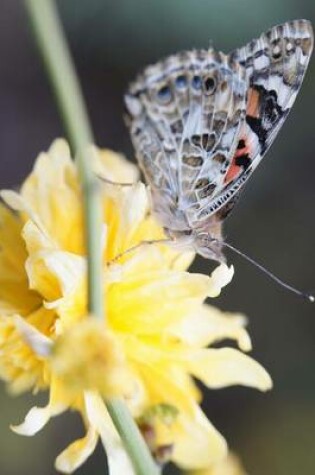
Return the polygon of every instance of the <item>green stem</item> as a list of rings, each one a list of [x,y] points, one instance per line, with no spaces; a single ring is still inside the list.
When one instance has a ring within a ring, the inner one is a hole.
[[[137,474],[148,475],[160,475],[160,470],[154,462],[149,452],[146,444],[137,426],[135,426],[134,422],[125,404],[120,400],[116,399],[107,402],[107,408],[110,414],[116,428],[119,433],[122,440],[126,447],[128,447],[128,452]]]
[[[71,146],[77,157],[77,164],[83,191],[84,211],[88,264],[88,307],[90,312],[100,319],[104,319],[104,310],[102,280],[102,258],[101,239],[102,205],[98,190],[97,182],[90,165],[91,161],[89,147],[94,141],[79,82],[75,70],[64,33],[60,23],[59,17],[53,0],[25,0],[25,4],[44,63],[55,94],[59,109]],[[133,463],[137,475],[159,475],[159,471],[132,417],[123,401],[116,399],[106,403],[117,430]]]
[[[85,228],[88,262],[88,308],[90,313],[100,319],[104,319],[104,307],[102,283],[101,234],[101,225],[102,211],[100,198],[97,192],[97,183],[90,165],[91,161],[89,146],[94,143],[93,135],[89,122],[81,90],[63,30],[53,0],[26,0],[26,6],[40,52],[53,88],[59,109],[71,147],[77,158],[77,164],[83,191]]]

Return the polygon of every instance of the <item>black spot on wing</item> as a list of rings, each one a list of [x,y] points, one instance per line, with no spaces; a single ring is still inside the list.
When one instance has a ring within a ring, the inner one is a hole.
[[[243,167],[243,169],[247,169],[251,163],[251,158],[250,158],[248,153],[246,154],[244,154],[235,158],[235,165],[239,167]]]
[[[266,144],[267,135],[267,131],[263,128],[261,118],[258,118],[247,115],[246,117],[246,121],[249,126],[253,132],[257,135],[261,149],[261,153],[264,153],[267,147]]]
[[[268,147],[268,139],[272,132],[280,122],[284,120],[289,110],[283,110],[278,103],[278,97],[276,91],[272,90],[269,91],[259,84],[252,87],[259,93],[259,107],[258,116],[254,117],[249,115],[246,116],[246,122],[252,130],[257,136],[261,147],[261,153],[263,154]]]
[[[246,144],[244,139],[240,139],[237,146],[237,149],[240,150],[244,148],[245,148]]]

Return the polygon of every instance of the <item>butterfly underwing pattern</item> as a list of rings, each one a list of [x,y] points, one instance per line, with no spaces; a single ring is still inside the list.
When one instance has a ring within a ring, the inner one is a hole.
[[[169,237],[180,242],[185,242],[201,255],[221,262],[225,261],[220,242],[223,222],[233,208],[244,185],[267,151],[284,122],[300,89],[313,47],[313,30],[308,20],[294,20],[272,28],[245,46],[226,55],[213,49],[181,52],[145,69],[130,86],[125,98],[128,124],[137,158],[151,190],[154,211]]]

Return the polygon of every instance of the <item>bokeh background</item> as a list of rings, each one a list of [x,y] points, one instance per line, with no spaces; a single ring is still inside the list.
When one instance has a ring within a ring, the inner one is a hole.
[[[182,49],[208,46],[211,40],[218,49],[228,51],[248,41],[273,25],[293,18],[309,18],[315,26],[314,0],[64,0],[58,2],[65,28],[77,66],[98,144],[123,152],[132,160],[133,154],[128,134],[122,119],[122,96],[127,84],[141,67],[164,56]],[[245,312],[249,317],[249,329],[254,345],[253,356],[269,370],[274,380],[274,390],[266,395],[250,389],[232,388],[207,393],[204,405],[210,418],[226,437],[232,449],[239,453],[250,475],[313,475],[315,471],[315,307],[277,287],[256,270],[234,256],[229,256],[236,268],[235,278],[216,303],[223,309]],[[236,210],[226,224],[226,234],[231,242],[255,257],[283,278],[299,287],[315,291],[315,216],[315,61],[314,57],[294,109],[268,155],[249,183]],[[29,30],[22,0],[0,0],[0,187],[16,187],[30,170],[34,159],[40,150],[47,149],[54,137],[64,135],[56,107]],[[4,475],[30,474],[35,475],[54,474],[53,459],[82,429],[78,417],[73,413],[56,418],[38,435],[29,440],[10,433],[9,424],[19,422],[33,402],[33,397],[10,398],[1,385],[0,398],[0,473]],[[100,447],[97,452],[77,473],[90,475],[104,473],[105,458]],[[194,268],[209,274],[211,263],[199,259]],[[37,398],[38,405],[46,400],[43,395]]]

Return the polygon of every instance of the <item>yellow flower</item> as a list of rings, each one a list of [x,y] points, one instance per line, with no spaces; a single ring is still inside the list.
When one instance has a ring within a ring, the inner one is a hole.
[[[103,217],[102,240],[104,277],[103,284],[107,324],[87,321],[86,256],[84,245],[81,194],[76,169],[71,159],[67,144],[62,140],[56,140],[47,153],[40,154],[31,173],[22,186],[20,192],[2,191],[1,195],[8,207],[1,205],[0,211],[0,374],[12,392],[47,389],[50,393],[48,406],[31,408],[23,423],[13,429],[20,434],[32,435],[41,430],[50,418],[70,408],[80,412],[86,429],[86,436],[74,442],[57,457],[56,468],[70,474],[93,452],[99,437],[105,445],[112,475],[133,474],[130,462],[121,445],[101,397],[119,393],[124,398],[155,455],[163,461],[169,459],[185,470],[200,469],[220,462],[226,455],[226,442],[200,409],[201,394],[194,382],[195,377],[212,389],[238,384],[254,387],[264,391],[271,387],[270,377],[262,367],[243,352],[252,349],[243,316],[224,313],[204,303],[206,297],[215,297],[232,278],[233,269],[222,265],[210,276],[188,273],[186,269],[194,257],[193,253],[182,253],[164,244],[141,246],[116,260],[117,256],[144,240],[164,238],[163,231],[150,212],[150,202],[145,186],[141,183],[125,187],[102,183]],[[98,174],[118,182],[134,182],[137,178],[137,169],[114,152],[94,150],[94,165]],[[234,339],[241,350],[227,347],[216,349],[208,346],[222,339]]]
[[[240,462],[238,458],[233,454],[229,453],[222,461],[214,465],[210,469],[201,470],[186,472],[186,475],[246,475],[245,471]]]

